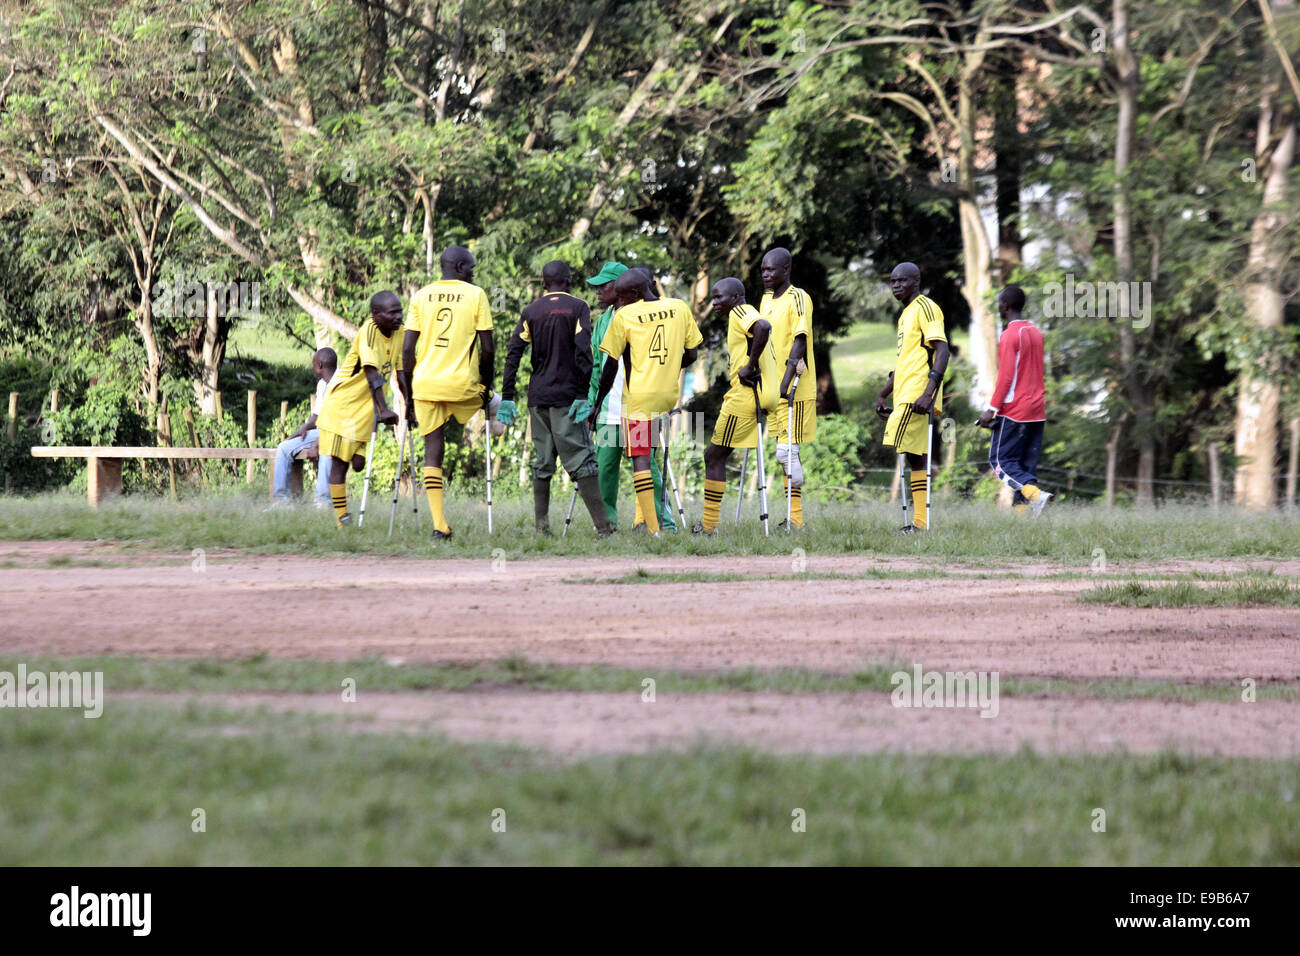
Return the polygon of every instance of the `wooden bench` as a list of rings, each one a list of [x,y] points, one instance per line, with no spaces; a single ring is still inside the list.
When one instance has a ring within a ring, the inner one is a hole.
[[[91,507],[96,507],[107,498],[122,495],[122,462],[127,459],[175,459],[274,460],[278,451],[274,448],[230,448],[115,446],[32,446],[31,453],[34,458],[86,458],[88,471],[88,502]],[[303,491],[303,461],[307,459],[304,451],[296,455],[289,483],[291,494],[298,497]],[[272,467],[270,486],[273,494],[274,476]]]

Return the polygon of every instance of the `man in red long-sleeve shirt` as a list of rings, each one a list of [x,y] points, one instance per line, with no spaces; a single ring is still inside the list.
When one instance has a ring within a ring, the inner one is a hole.
[[[1000,292],[997,299],[999,314],[1005,324],[998,346],[998,376],[990,404],[977,423],[983,427],[991,427],[989,462],[998,478],[1015,492],[1016,513],[1030,511],[1037,517],[1053,495],[1038,488],[1036,471],[1042,448],[1045,417],[1043,342],[1041,331],[1021,315],[1027,297],[1021,287],[1009,285]]]

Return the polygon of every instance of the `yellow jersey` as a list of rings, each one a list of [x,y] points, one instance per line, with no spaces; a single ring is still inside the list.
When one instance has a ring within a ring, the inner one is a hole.
[[[771,292],[765,292],[760,304],[760,315],[772,325],[771,336],[780,367],[780,375],[784,378],[786,365],[796,337],[801,334],[806,336],[807,351],[804,359],[807,369],[801,378],[793,397],[796,402],[816,399],[816,373],[811,326],[813,307],[809,296],[801,289],[790,285],[780,297],[774,297]]]
[[[739,373],[749,361],[749,349],[755,323],[762,318],[758,310],[748,303],[742,303],[732,310],[729,317],[727,339],[728,343],[730,388],[723,400],[723,410],[728,414],[751,418],[755,417],[753,390],[739,381]],[[765,411],[772,411],[778,406],[780,380],[782,371],[770,336],[758,358],[760,403]]]
[[[438,280],[421,289],[411,300],[404,329],[418,333],[412,377],[413,398],[420,401],[461,402],[481,397],[482,387],[479,381],[477,346],[479,331],[491,331],[493,327],[487,294],[482,288],[459,280]]]
[[[602,353],[622,361],[626,351],[630,368],[625,378],[623,401],[623,418],[636,421],[648,421],[667,413],[675,406],[680,396],[681,363],[684,349],[698,347],[702,342],[702,335],[688,305],[680,299],[666,298],[653,301],[640,301],[618,309],[612,318],[600,346]]]
[[[946,340],[942,310],[925,295],[919,295],[902,310],[897,325],[897,354],[892,395],[895,406],[916,401],[926,389],[934,360],[933,343]],[[936,390],[934,410],[938,412],[942,405],[942,384]]]
[[[369,382],[363,370],[367,366],[376,368],[386,383],[394,371],[401,369],[402,333],[400,329],[387,337],[369,317],[361,326],[346,355],[329,384],[317,418],[317,427],[354,441],[369,441],[376,412]]]

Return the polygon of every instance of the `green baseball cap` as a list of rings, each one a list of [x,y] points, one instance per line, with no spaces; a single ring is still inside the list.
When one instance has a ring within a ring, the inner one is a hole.
[[[607,261],[596,275],[586,280],[587,284],[594,286],[600,286],[613,281],[627,271],[628,267],[616,261]]]

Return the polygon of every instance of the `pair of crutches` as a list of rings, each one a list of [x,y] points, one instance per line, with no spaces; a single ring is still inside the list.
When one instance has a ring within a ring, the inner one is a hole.
[[[762,410],[757,387],[753,386],[758,434],[757,446],[758,489],[760,502],[760,518],[765,536],[770,536],[769,517],[767,495],[767,477],[765,463],[765,440],[766,436],[764,426],[765,416]],[[749,449],[745,448],[743,455],[737,497],[735,523],[739,524],[745,481],[749,458]]]
[[[926,503],[925,507],[927,532],[931,527],[931,488],[934,415],[932,411],[927,414],[927,446],[925,462],[925,471]],[[905,528],[912,526],[913,522],[909,517],[910,482],[908,478],[905,452],[898,455],[899,464],[900,494]]]
[[[767,477],[765,467],[765,433],[764,424],[765,418],[758,395],[757,387],[754,387],[758,433],[757,448],[758,481],[760,498],[760,519],[763,524],[765,536],[770,535],[767,499]],[[743,456],[737,494],[737,503],[734,523],[739,524],[750,449],[746,448]],[[787,483],[786,493],[787,503],[787,530],[792,530],[792,485]],[[793,436],[793,401],[790,401],[787,431],[788,438]],[[790,390],[792,398],[798,383],[798,375],[793,380]]]
[[[414,433],[410,428],[408,423],[404,418],[402,426],[406,437],[399,437],[399,455],[391,505],[388,537],[392,535],[399,496],[400,484],[403,473],[403,461],[409,439],[410,457],[409,461],[413,495],[413,516],[418,527],[418,503],[420,491],[420,484],[417,477]],[[492,534],[491,455],[491,422],[489,418],[485,432],[486,440],[488,531]],[[361,513],[359,524],[364,520],[366,494],[368,490],[370,474],[370,466],[368,461]],[[372,431],[371,449],[373,449],[374,435]]]
[[[409,421],[404,419],[402,425],[404,434],[399,439],[399,455],[394,485],[390,514],[390,524],[387,536],[391,537],[393,531],[399,496],[400,482],[402,478],[405,453],[409,441],[410,453],[409,464],[413,498],[413,517],[418,528],[418,503],[420,492],[420,484],[417,478],[414,434],[409,425]]]
[[[664,468],[664,476],[671,487],[676,501],[679,518],[679,527],[685,527],[684,509],[678,486],[673,473],[670,459],[669,448],[665,439],[665,424],[672,414],[680,413],[680,409],[675,409],[663,417],[665,423],[660,425],[659,432],[660,446],[663,452]],[[575,485],[566,516],[564,528],[561,535],[562,539],[566,536],[574,513],[578,491]],[[656,502],[654,507],[658,508],[660,503]]]

